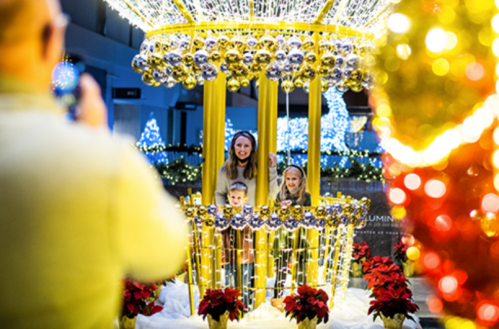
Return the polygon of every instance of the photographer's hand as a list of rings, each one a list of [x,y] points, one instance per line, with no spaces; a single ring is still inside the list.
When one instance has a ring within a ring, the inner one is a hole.
[[[102,98],[100,88],[96,81],[88,74],[83,74],[80,79],[81,99],[76,112],[76,121],[85,123],[93,127],[107,127],[107,111],[105,103]]]

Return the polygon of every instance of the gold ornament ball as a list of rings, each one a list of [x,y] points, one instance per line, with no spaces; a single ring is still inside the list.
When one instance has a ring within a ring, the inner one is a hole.
[[[184,65],[178,65],[172,68],[172,77],[178,82],[182,82],[187,79],[188,73],[187,75],[187,70]]]
[[[195,73],[202,73],[203,69],[200,67],[196,65],[192,65],[192,71]]]
[[[262,49],[258,51],[255,56],[255,62],[260,65],[267,65],[271,62],[272,58],[271,52],[265,49]]]
[[[290,80],[284,80],[281,84],[281,88],[284,93],[290,93],[294,91],[295,87],[292,81]]]
[[[307,51],[314,48],[315,44],[314,40],[309,36],[307,37],[306,37],[302,44],[301,49]]]
[[[248,68],[243,64],[235,64],[231,66],[230,65],[229,70],[230,70],[232,75],[237,78],[241,77],[246,76],[249,72]]]
[[[333,50],[333,46],[331,42],[327,39],[322,39],[319,43],[319,54],[322,54],[330,52]]]
[[[359,82],[362,81],[363,77],[363,73],[361,69],[356,69],[358,70],[354,70],[351,75],[350,78],[351,81]]]
[[[295,79],[294,84],[294,86],[298,88],[302,88],[304,84],[304,83],[300,78],[296,78],[298,79]]]
[[[195,88],[197,84],[196,78],[194,76],[190,75],[187,79],[182,82],[183,87],[188,90],[191,90]]]
[[[231,78],[227,83],[227,87],[230,92],[237,92],[240,88],[241,84],[240,83],[237,79],[233,78]]]
[[[317,73],[322,77],[330,75],[330,69],[327,67],[322,65],[317,68]]]
[[[142,78],[143,83],[149,86],[153,86],[156,82],[152,74],[152,70],[151,70],[143,73]]]
[[[329,84],[328,83],[325,79],[321,79],[321,92],[323,93],[327,92],[329,88]]]
[[[274,46],[276,42],[274,38],[270,35],[266,34],[268,35],[264,35],[260,40],[259,45],[263,48],[271,50],[270,49]]]
[[[191,66],[194,62],[194,58],[192,54],[191,53],[187,53],[182,56],[182,63],[187,66]]]
[[[193,40],[193,44],[194,48],[200,49],[200,48],[204,47],[205,43],[205,41],[201,36],[197,35],[196,35]]]
[[[336,63],[336,59],[332,53],[328,52],[329,53],[324,53],[321,58],[321,65],[329,68],[333,68],[334,67]]]
[[[250,83],[250,80],[248,78],[244,78],[240,81],[240,85],[243,87],[248,87]]]
[[[231,42],[231,46],[235,49],[242,51],[246,48],[245,39],[240,36],[236,36],[232,38]]]
[[[160,40],[156,40],[155,42],[154,40],[154,53],[159,52],[161,52],[162,48],[162,45]]]
[[[305,56],[305,62],[309,64],[314,64],[317,60],[317,55],[313,52],[308,52]]]
[[[350,82],[349,85],[350,89],[355,92],[358,93],[362,91],[363,89],[363,87],[361,83],[359,82],[354,82],[356,83]]]
[[[250,66],[250,68],[251,72],[255,73],[255,74],[260,72],[262,69],[263,65],[260,65],[256,63],[252,63]]]
[[[132,62],[132,65],[131,65],[134,72],[141,74],[145,72],[137,65],[136,64],[133,60]]]
[[[313,66],[309,64],[305,64],[302,68],[300,72],[300,75],[303,81],[311,81],[315,79],[316,73],[316,72]]]
[[[154,53],[150,55],[149,55],[147,63],[154,68],[157,68],[164,64],[163,56],[159,53]]]
[[[161,44],[161,51],[163,54],[169,51],[170,47],[169,43],[166,41],[162,41]]]
[[[209,55],[208,59],[213,63],[217,63],[220,62],[222,57],[220,53],[218,51],[214,51]]]
[[[480,223],[481,225],[482,231],[484,232],[486,236],[490,238],[497,237],[499,234],[499,223],[495,214],[491,213],[488,213],[487,215],[482,218]]]
[[[240,63],[242,58],[241,54],[235,49],[230,49],[232,50],[227,51],[224,58],[226,62],[229,66],[235,64]]]
[[[224,49],[229,46],[230,42],[229,38],[225,35],[222,35],[218,37],[217,43],[219,47],[219,48]]]

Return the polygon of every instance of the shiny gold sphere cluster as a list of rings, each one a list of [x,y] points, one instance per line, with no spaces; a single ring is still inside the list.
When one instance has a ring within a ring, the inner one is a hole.
[[[233,207],[229,205],[218,207],[216,205],[202,206],[194,206],[188,205],[183,208],[184,214],[188,220],[194,220],[197,225],[204,225],[208,227],[213,227],[222,230],[232,225],[231,220],[237,217],[247,222],[242,224],[238,229],[241,229],[247,226],[253,230],[257,230],[266,226],[268,229],[275,230],[286,225],[286,221],[295,221],[295,229],[299,226],[306,228],[326,229],[336,229],[339,227],[350,227],[360,229],[364,228],[367,223],[367,216],[372,201],[364,197],[360,200],[351,199],[347,202],[337,201],[330,205],[323,205],[316,207],[302,207],[299,205],[289,207],[285,206],[272,208],[265,206],[254,208],[248,205],[241,207]],[[261,222],[252,223],[247,219],[258,218]],[[218,222],[216,218],[223,218],[226,224],[222,221]]]
[[[323,93],[332,87],[341,92],[351,90],[358,92],[371,87],[372,78],[364,63],[372,58],[370,41],[345,38],[336,38],[332,35],[324,34],[317,42],[310,35],[296,35],[286,36],[267,33],[261,36],[245,35],[228,36],[224,34],[204,37],[200,35],[189,36],[165,35],[156,35],[144,41],[139,54],[135,56],[132,62],[133,70],[142,75],[143,82],[149,86],[171,88],[180,82],[188,91],[198,85],[203,85],[205,81],[214,81],[220,74],[223,79],[227,79],[227,89],[232,92],[236,92],[242,87],[247,87],[254,78],[258,88],[258,79],[262,71],[269,80],[280,81],[281,89],[288,94],[296,88],[302,88],[308,92],[310,82],[316,79],[321,79]]]

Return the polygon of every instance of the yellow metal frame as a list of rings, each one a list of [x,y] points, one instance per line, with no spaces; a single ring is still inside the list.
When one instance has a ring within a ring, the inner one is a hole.
[[[150,37],[163,34],[178,33],[182,33],[189,34],[193,32],[200,33],[208,31],[214,31],[210,33],[216,36],[218,30],[227,33],[234,33],[253,32],[257,30],[263,30],[261,31],[271,30],[283,32],[302,33],[314,32],[325,33],[333,33],[342,35],[348,37],[358,37],[368,39],[374,39],[374,34],[370,32],[363,32],[353,28],[338,25],[296,22],[295,23],[277,22],[240,21],[239,21],[217,21],[213,22],[192,22],[169,25],[165,25],[147,32],[147,37]]]

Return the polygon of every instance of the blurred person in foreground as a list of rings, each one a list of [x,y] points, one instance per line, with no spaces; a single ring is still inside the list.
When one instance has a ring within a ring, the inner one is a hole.
[[[0,128],[0,328],[111,328],[121,302],[121,279],[126,273],[140,280],[157,280],[170,276],[180,267],[185,255],[186,231],[182,218],[174,208],[174,201],[166,196],[145,159],[134,149],[131,141],[122,141],[112,138],[106,127],[106,111],[98,86],[92,78],[83,75],[81,82],[82,96],[79,111],[79,123],[66,123],[51,94],[51,71],[62,58],[64,34],[67,23],[56,0],[0,0]]]

